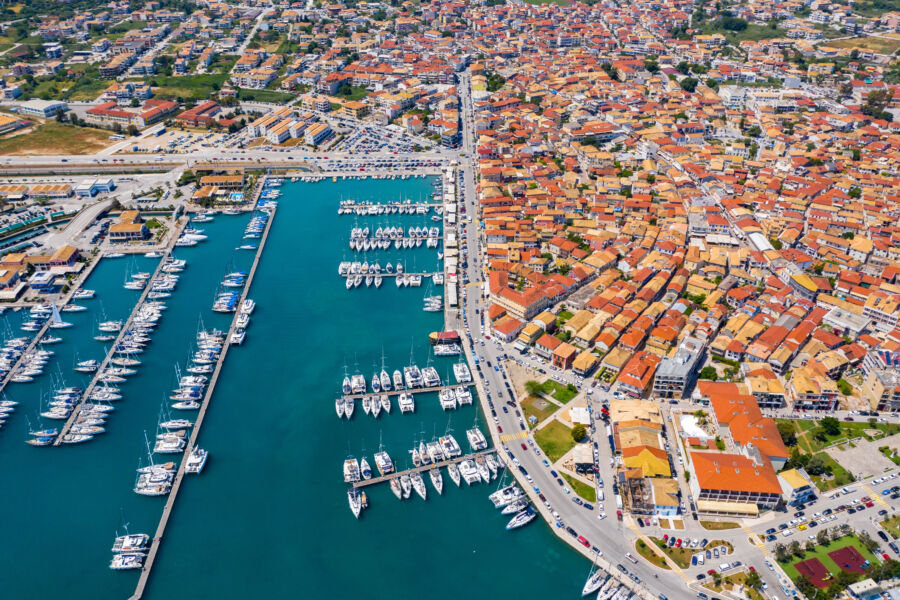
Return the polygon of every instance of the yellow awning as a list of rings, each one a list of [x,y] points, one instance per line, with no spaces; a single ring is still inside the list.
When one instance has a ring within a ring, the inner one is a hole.
[[[754,503],[699,500],[697,504],[699,512],[710,513],[720,513],[737,514],[757,516],[759,512],[758,506]]]

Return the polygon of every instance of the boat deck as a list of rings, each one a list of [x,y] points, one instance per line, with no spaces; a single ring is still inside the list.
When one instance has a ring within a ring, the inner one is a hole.
[[[423,473],[435,468],[442,468],[452,464],[455,464],[467,459],[473,459],[477,457],[495,453],[496,449],[489,449],[481,451],[462,455],[442,461],[391,473],[380,477],[374,477],[370,479],[352,483],[354,488],[361,488],[389,481],[405,474],[418,473]]]

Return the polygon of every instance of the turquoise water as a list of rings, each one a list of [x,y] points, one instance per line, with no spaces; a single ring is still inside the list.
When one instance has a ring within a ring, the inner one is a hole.
[[[442,328],[442,315],[420,310],[428,287],[398,289],[388,278],[381,288],[347,290],[337,272],[338,262],[359,257],[346,246],[353,225],[434,225],[428,216],[338,217],[336,211],[339,199],[425,200],[432,190],[430,180],[287,183],[250,295],[258,303],[244,345],[230,350],[199,439],[211,455],[205,470],[182,485],[145,597],[154,599],[273,597],[385,598],[538,597],[578,597],[588,566],[540,521],[512,533],[487,498],[492,486],[455,487],[446,475],[443,497],[428,485],[428,499],[397,500],[386,485],[368,489],[369,507],[358,522],[348,508],[340,464],[349,454],[372,457],[381,442],[399,467],[405,467],[414,440],[451,430],[466,450],[465,430],[481,418],[475,405],[444,413],[435,396],[417,395],[415,414],[401,415],[397,406],[377,421],[357,409],[352,422],[337,419],[333,404],[345,371],[360,370],[368,379],[384,357],[389,372],[409,364],[410,356],[422,367],[430,358],[427,333]],[[11,597],[44,597],[56,592],[67,598],[127,598],[138,575],[107,570],[113,535],[123,509],[134,531],[154,532],[164,500],[137,496],[131,490],[145,430],[152,436],[161,399],[174,382],[173,363],[183,361],[201,316],[206,326],[226,327],[229,318],[209,311],[221,274],[249,266],[252,252],[235,252],[248,217],[220,217],[204,226],[211,239],[196,247],[177,250],[190,262],[146,353],[140,373],[129,382],[103,436],[79,447],[31,448],[24,443],[25,420],[17,413],[14,427],[0,431],[0,450],[5,458],[0,483],[8,498],[0,527],[19,534],[0,543],[0,564],[17,566],[4,579]],[[130,292],[121,288],[126,264],[99,266],[88,285],[100,291],[107,313],[114,298]],[[435,249],[422,248],[369,254],[365,260],[404,261],[408,270],[431,270],[438,265]],[[90,338],[90,315],[66,333]],[[452,359],[431,360],[446,382]]]

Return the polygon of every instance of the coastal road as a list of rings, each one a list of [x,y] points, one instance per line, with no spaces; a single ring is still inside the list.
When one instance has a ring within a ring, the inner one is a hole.
[[[592,511],[573,503],[571,494],[566,494],[542,463],[545,458],[527,443],[527,437],[514,410],[504,413],[500,407],[516,400],[506,387],[510,383],[493,344],[482,345],[486,332],[481,329],[480,318],[487,306],[482,283],[481,225],[477,217],[473,165],[465,159],[461,166],[460,204],[466,215],[460,214],[461,240],[465,242],[460,255],[460,313],[455,324],[451,318],[447,325],[461,330],[465,342],[479,357],[479,364],[473,368],[473,375],[496,413],[496,417],[489,413],[485,416],[495,439],[509,439],[497,448],[522,487],[533,491],[535,485],[544,496],[563,527],[551,526],[564,539],[569,536],[564,527],[569,527],[602,551],[604,559],[615,565],[622,564],[640,579],[649,596],[656,597],[664,593],[669,599],[688,598],[693,595],[687,588],[688,578],[671,571],[660,570],[641,560],[635,565],[623,558],[626,552],[634,552],[634,535],[629,533],[627,525],[616,519],[614,510],[608,511],[599,505]],[[469,158],[474,144],[474,132],[471,126],[471,99],[467,85],[461,85],[463,104],[463,146]],[[528,472],[531,482],[512,464],[513,460]],[[572,582],[573,593],[577,593],[584,581]],[[602,520],[598,518],[601,512],[607,512],[610,516]],[[590,565],[585,562],[585,579]]]

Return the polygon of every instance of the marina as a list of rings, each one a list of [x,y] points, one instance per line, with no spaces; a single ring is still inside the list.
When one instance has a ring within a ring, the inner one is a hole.
[[[391,474],[358,481],[352,484],[352,488],[362,488],[386,482],[416,473],[425,473],[433,469],[439,469],[455,465],[467,460],[473,460],[477,458],[495,454],[495,450],[486,450],[478,452],[464,455],[440,461],[435,463],[431,463],[397,472]]]
[[[160,520],[153,538],[157,542],[163,538],[172,511],[185,474],[189,472],[198,473],[202,470],[208,456],[207,451],[198,449],[197,442],[206,414],[230,346],[230,338],[243,329],[239,324],[240,313],[233,319],[221,351],[218,356],[214,369],[191,430],[182,459],[174,476]],[[241,304],[247,300],[247,296],[265,246],[277,208],[274,204],[269,210],[268,217],[265,221],[265,226],[260,235],[259,245],[251,267],[246,277],[246,283],[240,295]],[[155,542],[147,556],[133,595],[131,599],[137,600],[143,597],[160,545]]]
[[[58,445],[67,441],[70,430],[81,414],[84,406],[91,398],[94,391],[103,380],[103,375],[108,366],[115,360],[115,349],[120,348],[125,337],[129,335],[136,318],[141,314],[148,297],[153,291],[153,285],[148,285],[143,288],[142,294],[112,344],[111,348],[97,368],[95,376],[81,397],[81,401],[74,407],[53,444]],[[149,278],[151,282],[160,275],[168,262],[173,246],[171,245],[166,248],[166,252],[159,262],[155,271]],[[178,235],[172,235],[173,242]]]
[[[421,311],[421,298],[390,286],[370,295],[364,289],[350,295],[332,273],[345,248],[346,223],[333,216],[340,196],[364,199],[359,189],[377,198],[417,197],[433,187],[428,179],[393,180],[286,183],[251,284],[257,306],[245,344],[216,374],[215,395],[203,417],[200,442],[209,455],[199,479],[172,488],[166,501],[166,527],[160,535],[162,502],[133,493],[134,469],[146,454],[145,429],[153,444],[152,427],[157,423],[160,400],[171,392],[172,367],[196,337],[198,313],[208,328],[229,329],[237,315],[211,312],[211,302],[225,274],[242,269],[249,273],[243,289],[251,285],[249,264],[229,261],[255,255],[238,247],[263,241],[241,239],[250,216],[218,216],[204,226],[207,242],[175,251],[190,264],[136,371],[122,387],[123,402],[116,405],[115,426],[92,443],[67,446],[51,452],[28,447],[26,414],[34,415],[38,404],[34,385],[9,386],[8,395],[20,404],[0,434],[0,449],[8,460],[0,480],[7,493],[5,523],[33,533],[8,540],[0,548],[0,559],[21,565],[8,586],[11,597],[59,595],[60,581],[71,582],[64,595],[75,600],[133,595],[142,569],[110,570],[110,549],[123,506],[134,531],[150,533],[151,547],[144,561],[143,597],[245,597],[256,592],[279,598],[296,592],[296,580],[283,574],[295,570],[317,589],[324,589],[341,576],[347,540],[360,552],[377,554],[415,569],[426,568],[424,554],[409,551],[425,542],[477,548],[477,553],[461,552],[456,565],[470,574],[464,582],[448,577],[437,597],[460,597],[474,585],[488,593],[552,593],[559,580],[584,580],[584,563],[558,544],[546,527],[526,526],[516,532],[517,558],[508,557],[510,515],[500,515],[485,498],[493,488],[457,489],[444,466],[440,494],[436,494],[431,474],[420,473],[429,488],[428,503],[396,502],[388,485],[368,486],[366,519],[358,524],[347,509],[347,483],[327,465],[340,464],[350,447],[360,455],[367,445],[374,478],[380,474],[372,457],[382,436],[385,448],[404,448],[422,428],[445,430],[449,419],[464,430],[479,416],[471,405],[446,414],[440,406],[437,389],[418,393],[414,418],[336,421],[329,392],[341,378],[344,364],[358,361],[368,376],[384,354],[395,364],[433,364],[445,382],[459,356],[433,356],[427,333],[444,329],[442,313]],[[71,371],[76,359],[102,359],[103,344],[91,340],[91,322],[126,321],[142,291],[122,289],[130,258],[103,260],[86,285],[98,291],[85,312],[61,313],[74,327],[53,332],[64,341],[54,344],[43,387],[59,362],[69,385],[87,389],[92,376]],[[513,567],[521,558],[533,557],[538,583],[500,582],[481,566],[485,555]],[[334,594],[340,599],[373,594],[368,582],[380,572],[378,565],[363,563],[358,580],[349,581]],[[407,249],[408,260],[433,271],[434,249]],[[314,344],[332,335],[336,317],[342,331],[352,332],[352,342]],[[391,586],[391,596],[418,593],[414,583],[400,580]],[[330,541],[316,546],[291,542],[283,532]],[[215,552],[197,552],[197,539],[216,540]],[[247,544],[266,544],[266,557],[248,556]],[[156,264],[139,256],[136,272],[152,272]],[[412,468],[405,453],[392,459],[398,471]],[[37,541],[55,535],[61,544],[49,549]],[[56,564],[54,578],[43,577],[48,559]],[[23,315],[20,311],[6,316],[14,329]],[[181,456],[175,462],[190,462],[195,444]],[[318,257],[297,265],[283,257]],[[315,356],[307,357],[302,350],[312,342]],[[90,576],[91,588],[76,583]],[[412,340],[416,356],[407,363]],[[76,555],[67,549],[74,545],[84,550]],[[265,511],[259,492],[265,490]]]

